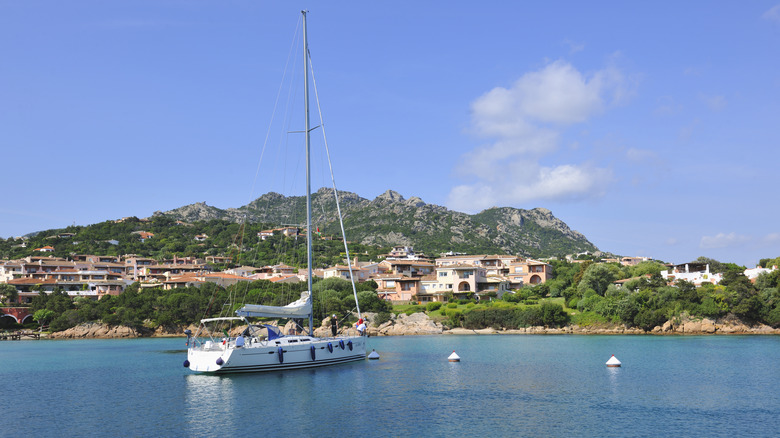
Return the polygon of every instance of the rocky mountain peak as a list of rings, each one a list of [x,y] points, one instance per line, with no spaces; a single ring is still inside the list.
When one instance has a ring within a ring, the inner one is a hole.
[[[404,201],[404,197],[398,193],[392,190],[387,190],[387,191],[377,197],[376,200],[379,200],[391,202],[402,202]]]
[[[413,246],[422,252],[431,253],[451,251],[467,252],[480,251],[539,257],[586,251],[593,252],[599,250],[581,234],[571,229],[548,209],[542,208],[526,210],[509,207],[494,207],[473,215],[450,210],[445,207],[426,203],[421,198],[414,196],[407,200],[397,192],[388,190],[371,201],[353,193],[338,191],[346,234],[350,240],[368,245],[392,246],[397,245]],[[305,196],[286,197],[277,193],[267,193],[246,206],[224,210],[201,203],[191,204],[162,214],[190,222],[215,218],[236,221],[246,218],[253,222],[281,223],[299,223],[305,211]],[[336,235],[340,233],[335,205],[330,187],[317,190],[313,219],[324,232]]]
[[[414,196],[413,196],[405,202],[405,204],[410,206],[417,207],[421,207],[426,205],[426,204],[421,198]]]

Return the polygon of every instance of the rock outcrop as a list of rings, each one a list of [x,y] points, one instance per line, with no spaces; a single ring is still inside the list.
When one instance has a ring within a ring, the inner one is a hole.
[[[415,313],[410,315],[402,314],[392,316],[390,320],[376,327],[369,326],[368,331],[370,335],[389,336],[416,335],[427,335],[440,334],[444,331],[444,327],[439,323],[432,320],[425,313]]]
[[[501,329],[487,328],[481,329],[447,328],[424,313],[420,313],[392,315],[388,321],[378,324],[378,314],[366,312],[363,316],[367,323],[367,331],[370,336],[436,335],[440,334],[459,335],[530,334],[606,334],[617,335],[624,334],[639,335],[646,334],[669,335],[738,334],[780,334],[780,330],[764,325],[750,326],[735,318],[729,318],[715,321],[707,318],[694,318],[686,315],[682,315],[648,332],[638,328],[623,325],[609,326],[584,326],[573,325],[562,327],[544,327],[540,326],[515,329]],[[184,336],[184,328],[189,328],[194,334],[197,330],[197,326],[183,327],[174,326],[159,327],[155,330],[144,329],[138,330],[122,326],[112,327],[99,323],[86,323],[64,331],[52,333],[50,339],[106,338],[159,337]],[[331,337],[330,318],[325,318],[320,327],[315,328],[315,337]],[[357,333],[353,325],[339,327],[339,335],[353,335]],[[247,326],[235,326],[229,332],[233,338],[242,332]],[[295,328],[293,322],[289,322],[280,329],[283,333],[288,333]]]
[[[661,326],[655,327],[651,332],[658,334],[780,334],[780,329],[774,329],[769,326],[761,324],[752,326],[748,325],[736,318],[726,318],[717,320],[713,320],[708,318],[697,318],[686,315],[681,315],[668,321]]]
[[[129,327],[121,326],[110,326],[100,323],[84,323],[64,331],[52,333],[50,336],[51,339],[68,339],[91,338],[132,338],[136,337],[149,336],[149,332],[141,332]]]

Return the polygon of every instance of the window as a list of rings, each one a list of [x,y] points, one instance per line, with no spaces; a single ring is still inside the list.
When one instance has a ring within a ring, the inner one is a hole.
[[[389,288],[391,287],[395,287],[395,281],[393,280],[388,280],[385,282],[385,286]]]
[[[444,277],[448,276],[448,272],[444,271],[440,271],[439,273],[439,277]]]

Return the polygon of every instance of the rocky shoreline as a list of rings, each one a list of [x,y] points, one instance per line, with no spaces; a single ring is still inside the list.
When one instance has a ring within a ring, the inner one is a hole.
[[[364,315],[368,323],[369,336],[457,335],[525,334],[570,335],[699,335],[740,334],[779,335],[780,330],[764,325],[750,326],[736,319],[713,320],[705,318],[678,317],[650,331],[623,326],[585,326],[571,325],[559,328],[533,327],[518,329],[498,329],[490,328],[480,329],[448,328],[423,313],[393,315],[390,320],[380,325],[372,324],[377,318],[377,314],[368,313]],[[49,339],[102,339],[148,337],[184,337],[183,332],[187,328],[195,332],[197,327],[159,327],[155,330],[147,329],[136,330],[130,327],[118,326],[110,327],[101,323],[86,323],[64,331],[52,333]],[[330,319],[325,319],[322,326],[315,330],[315,336],[323,337],[330,336]],[[235,327],[230,335],[236,335],[242,331],[244,327]],[[282,330],[286,333],[289,328],[289,324]]]

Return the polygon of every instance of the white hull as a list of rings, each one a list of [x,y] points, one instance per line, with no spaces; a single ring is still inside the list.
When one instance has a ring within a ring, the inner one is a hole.
[[[208,342],[192,346],[188,351],[189,369],[197,372],[220,373],[257,372],[318,367],[366,359],[366,338],[361,336],[330,338],[315,338],[307,336],[286,336],[269,341],[259,341],[248,343],[241,347],[236,348],[233,341],[224,344]]]

